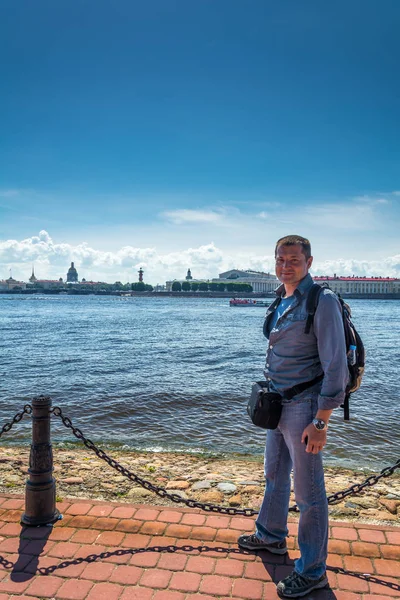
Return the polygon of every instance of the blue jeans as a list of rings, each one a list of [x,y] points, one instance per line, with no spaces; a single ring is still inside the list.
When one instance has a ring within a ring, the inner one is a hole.
[[[267,543],[282,541],[288,535],[287,522],[290,493],[290,474],[293,466],[294,489],[296,502],[300,510],[300,516],[298,532],[298,540],[301,557],[295,561],[295,571],[310,578],[319,578],[325,571],[326,565],[328,534],[328,508],[325,489],[322,459],[321,453],[315,455],[305,451],[305,444],[301,442],[302,433],[306,426],[310,424],[317,411],[317,393],[305,391],[290,402],[283,403],[282,415],[277,429],[267,431],[265,457],[265,468],[266,486],[264,499],[256,523],[256,532],[258,537]]]

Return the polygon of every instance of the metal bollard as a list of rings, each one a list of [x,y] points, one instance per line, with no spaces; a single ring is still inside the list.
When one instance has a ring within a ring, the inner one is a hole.
[[[52,447],[50,441],[50,416],[51,398],[46,396],[34,397],[32,404],[32,440],[28,472],[29,477],[26,483],[25,502],[25,511],[21,519],[21,524],[32,526],[49,525],[62,518],[56,506],[56,489],[55,480],[52,475],[53,471],[53,462]]]

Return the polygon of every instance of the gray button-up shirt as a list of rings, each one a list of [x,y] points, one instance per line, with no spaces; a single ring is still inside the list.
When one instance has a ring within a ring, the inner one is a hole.
[[[324,379],[302,394],[309,392],[318,392],[318,409],[333,409],[343,403],[349,376],[347,361],[343,322],[340,304],[335,294],[330,289],[324,289],[320,296],[313,324],[308,334],[304,333],[307,316],[306,304],[308,293],[313,284],[312,277],[308,273],[294,292],[294,300],[277,321],[274,327],[270,331],[270,323],[273,311],[267,310],[264,332],[269,342],[266,355],[265,377],[271,382],[271,388],[279,392],[283,392],[297,384],[309,381],[323,373]],[[275,293],[280,296],[285,292],[282,284]]]

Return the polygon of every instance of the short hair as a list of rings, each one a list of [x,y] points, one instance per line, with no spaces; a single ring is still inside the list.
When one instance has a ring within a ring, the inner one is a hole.
[[[275,257],[276,259],[278,249],[282,246],[300,245],[302,247],[302,251],[305,256],[307,260],[311,257],[311,245],[309,240],[301,236],[297,235],[289,235],[279,239],[276,244],[275,251]]]

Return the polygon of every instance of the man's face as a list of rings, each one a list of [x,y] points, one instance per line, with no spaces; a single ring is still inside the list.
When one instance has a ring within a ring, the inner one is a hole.
[[[308,271],[311,266],[313,258],[306,259],[306,258],[302,250],[302,246],[298,244],[293,245],[281,246],[277,249],[276,262],[275,270],[277,278],[284,284],[295,286],[307,275]]]

